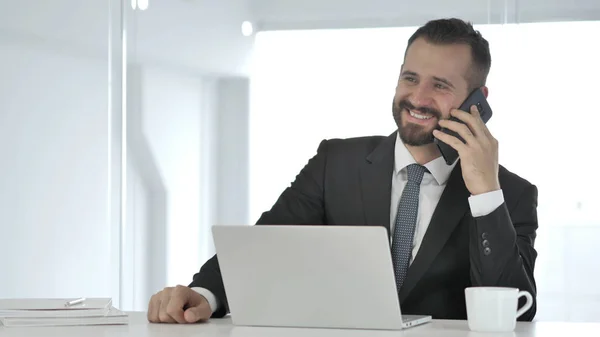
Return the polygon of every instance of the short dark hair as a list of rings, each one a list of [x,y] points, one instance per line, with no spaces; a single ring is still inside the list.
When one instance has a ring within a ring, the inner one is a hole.
[[[488,41],[484,39],[480,32],[474,29],[472,24],[456,18],[432,20],[428,22],[417,30],[409,39],[405,54],[412,43],[418,38],[423,37],[428,43],[439,44],[465,44],[471,46],[472,65],[470,74],[467,74],[467,80],[472,90],[485,85],[488,74],[491,67],[491,56]]]

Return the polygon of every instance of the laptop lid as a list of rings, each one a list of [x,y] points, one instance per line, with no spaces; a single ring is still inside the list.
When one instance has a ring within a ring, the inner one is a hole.
[[[371,329],[402,329],[402,318],[396,288],[390,251],[390,245],[386,228],[377,226],[289,226],[260,225],[256,226],[214,226],[212,230],[220,267],[227,295],[233,323],[237,325]]]

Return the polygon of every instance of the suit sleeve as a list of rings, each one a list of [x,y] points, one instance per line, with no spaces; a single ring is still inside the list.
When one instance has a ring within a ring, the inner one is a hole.
[[[309,161],[289,187],[285,189],[270,210],[262,214],[256,224],[261,225],[317,225],[325,223],[324,202],[323,194],[325,170],[327,162],[327,140],[320,143],[316,155]],[[215,255],[202,266],[199,272],[195,274],[189,287],[199,287],[207,289],[214,294],[220,306],[214,310],[212,318],[220,318],[229,313],[229,308],[217,256]]]
[[[534,267],[537,253],[534,247],[534,243],[538,226],[537,215],[537,188],[533,185],[529,185],[522,192],[516,203],[510,211],[505,202],[488,215],[475,217],[475,223],[470,230],[470,251],[471,281],[474,286],[491,286],[512,287],[530,292],[534,299],[533,307],[518,318],[522,321],[532,321],[536,312],[536,284],[534,278]],[[525,302],[523,297],[518,304],[520,308]]]

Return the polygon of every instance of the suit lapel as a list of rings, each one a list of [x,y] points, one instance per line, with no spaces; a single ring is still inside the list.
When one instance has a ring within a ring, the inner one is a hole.
[[[406,278],[403,285],[400,290],[399,295],[400,302],[403,302],[411,291],[427,270],[441,250],[460,221],[468,209],[468,201],[469,193],[463,181],[461,168],[459,162],[451,174],[446,187],[435,210],[418,252],[408,270]]]
[[[389,235],[390,229],[391,182],[393,169],[394,153],[396,134],[395,132],[381,142],[366,159],[360,171],[362,198],[367,225],[377,225],[386,227]]]

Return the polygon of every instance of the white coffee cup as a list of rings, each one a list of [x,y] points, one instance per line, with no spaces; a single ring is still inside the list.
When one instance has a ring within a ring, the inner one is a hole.
[[[470,287],[465,289],[465,295],[469,330],[481,332],[509,332],[514,330],[517,318],[524,314],[533,304],[533,297],[528,291],[520,291],[516,288],[500,287]],[[522,308],[518,309],[518,299],[523,296],[528,300]]]

